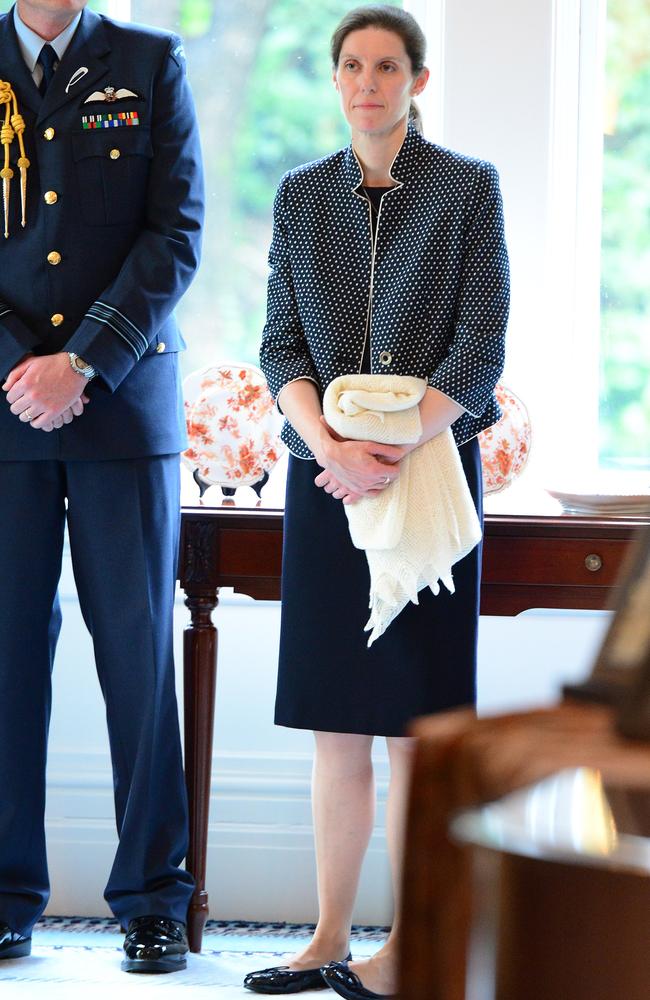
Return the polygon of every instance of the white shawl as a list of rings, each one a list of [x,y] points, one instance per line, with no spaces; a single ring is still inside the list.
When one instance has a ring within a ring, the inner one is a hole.
[[[370,633],[368,647],[380,636],[408,602],[418,603],[418,592],[428,585],[437,596],[440,581],[454,594],[451,567],[473,549],[481,539],[481,529],[451,430],[447,429],[412,452],[401,461],[399,476],[379,494],[345,506],[353,545],[366,551],[370,573],[370,617],[365,627]],[[407,376],[354,374],[337,378],[327,386],[322,407],[326,421],[341,437],[399,445],[417,442],[422,432],[418,405],[428,387],[423,379]]]

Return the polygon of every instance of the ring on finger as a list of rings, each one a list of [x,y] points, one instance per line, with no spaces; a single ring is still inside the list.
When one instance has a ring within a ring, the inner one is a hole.
[[[29,406],[24,412],[25,420],[26,422],[30,422],[33,418],[31,409]]]
[[[386,475],[383,481],[383,485],[388,485],[390,482],[390,477],[387,475]]]

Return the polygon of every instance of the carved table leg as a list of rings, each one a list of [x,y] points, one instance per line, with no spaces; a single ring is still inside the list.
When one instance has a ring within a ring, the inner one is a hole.
[[[188,912],[188,934],[191,952],[200,952],[203,930],[208,914],[208,895],[205,888],[215,697],[217,650],[217,631],[211,620],[211,614],[218,602],[218,589],[202,590],[201,594],[195,594],[186,586],[186,604],[191,613],[191,623],[184,633],[184,702],[185,768],[189,805],[189,845],[186,866],[195,879],[195,888]]]

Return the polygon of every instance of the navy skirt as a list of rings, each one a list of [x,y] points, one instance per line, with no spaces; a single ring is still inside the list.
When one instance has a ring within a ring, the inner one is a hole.
[[[477,547],[452,569],[456,592],[451,596],[443,585],[437,597],[427,588],[419,593],[419,605],[408,604],[369,650],[364,626],[369,616],[369,573],[365,552],[352,546],[344,506],[313,483],[320,470],[315,461],[289,457],[284,526],[281,629],[275,723],[281,726],[322,731],[391,736],[404,735],[406,724],[414,717],[475,703],[477,638],[480,590],[481,546]],[[475,437],[458,449],[476,509],[482,519],[482,480],[478,441]]]

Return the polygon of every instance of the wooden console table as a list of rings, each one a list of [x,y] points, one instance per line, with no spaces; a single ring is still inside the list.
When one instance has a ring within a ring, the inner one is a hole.
[[[283,513],[277,510],[191,507],[182,509],[179,578],[192,619],[184,636],[184,698],[186,775],[190,813],[190,844],[186,864],[197,882],[187,922],[192,952],[200,951],[203,928],[208,915],[208,901],[205,882],[217,656],[217,632],[211,620],[220,587],[232,587],[237,592],[262,600],[279,600],[280,594]],[[613,590],[628,544],[642,522],[573,517],[514,517],[492,515],[485,518],[481,614],[510,616],[532,608],[602,609],[611,605]]]

